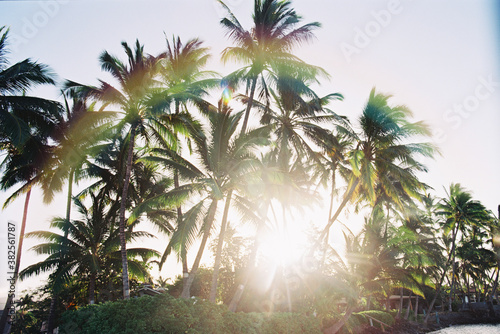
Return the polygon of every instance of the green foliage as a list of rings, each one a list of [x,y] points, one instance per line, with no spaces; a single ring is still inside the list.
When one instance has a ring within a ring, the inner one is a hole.
[[[319,333],[319,321],[312,317],[308,317],[304,315],[299,314],[285,313],[276,313],[271,316],[265,320],[262,324],[260,333],[278,334],[281,333]]]
[[[124,301],[110,302],[98,305],[93,305],[67,312],[63,315],[59,333],[100,334],[119,334],[180,333],[256,333],[286,334],[297,333],[321,333],[319,322],[314,318],[299,314],[285,313],[277,313],[267,316],[261,313],[237,313],[229,312],[226,307],[197,299],[177,299],[167,294],[156,297],[145,296]]]
[[[344,327],[344,332],[352,333],[356,333],[360,326],[370,324],[370,317],[380,321],[390,326],[394,324],[395,321],[393,316],[387,312],[375,310],[367,310],[369,311],[364,311],[357,313],[353,313],[349,319]],[[382,325],[373,319],[373,327],[381,329]]]

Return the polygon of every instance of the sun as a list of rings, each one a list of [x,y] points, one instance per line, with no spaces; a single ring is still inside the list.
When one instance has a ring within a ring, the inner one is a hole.
[[[285,267],[290,266],[299,261],[304,254],[305,248],[304,244],[305,240],[301,240],[303,236],[297,233],[291,233],[291,231],[284,232],[284,231],[271,230],[260,239],[259,248],[259,253],[263,258],[264,261],[269,261],[272,265]]]

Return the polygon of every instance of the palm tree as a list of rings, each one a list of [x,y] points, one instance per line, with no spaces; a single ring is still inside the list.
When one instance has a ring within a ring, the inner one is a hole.
[[[229,75],[227,79],[232,85],[240,81],[245,81],[249,90],[249,96],[246,108],[245,115],[241,131],[242,133],[246,131],[250,113],[253,103],[258,82],[262,89],[263,95],[269,96],[263,73],[275,71],[278,66],[289,68],[290,72],[299,71],[304,74],[308,73],[309,77],[315,77],[319,74],[327,75],[322,69],[306,64],[290,52],[294,47],[313,38],[313,30],[320,26],[319,22],[314,22],[299,26],[301,18],[291,6],[291,1],[265,0],[254,0],[253,26],[250,31],[245,30],[233,13],[223,2],[219,0],[219,3],[228,11],[228,17],[222,19],[220,23],[225,29],[229,37],[237,46],[226,48],[222,53],[222,59],[224,63],[230,60],[242,61],[247,66]]]
[[[55,84],[55,74],[45,65],[26,59],[13,65],[9,66],[6,58],[8,29],[1,27],[0,32],[0,150],[5,150],[8,154],[1,166],[7,170],[1,182],[4,190],[19,182],[24,182],[23,186],[6,201],[5,206],[22,193],[26,192],[26,197],[18,247],[15,275],[15,280],[19,271],[27,212],[32,186],[40,182],[44,173],[40,170],[46,167],[50,156],[49,138],[54,141],[57,130],[56,126],[61,120],[62,106],[57,102],[25,95],[27,91],[41,84]],[[5,310],[0,321],[0,332],[5,328],[7,311],[11,305],[12,301],[10,297],[5,306]]]
[[[206,105],[203,97],[207,94],[206,89],[214,87],[219,84],[220,80],[213,78],[216,74],[213,72],[203,70],[210,57],[209,48],[203,46],[203,42],[197,39],[190,39],[184,45],[179,37],[172,37],[172,44],[166,39],[167,49],[161,62],[161,68],[160,73],[168,95],[174,95],[173,99],[166,99],[166,101],[174,104],[174,108],[173,113],[169,114],[162,118],[163,122],[172,123],[173,119],[181,117],[189,119],[194,131],[197,132],[201,131],[198,124],[192,119],[188,111],[188,104],[191,103],[200,106]],[[181,256],[183,268],[183,279],[185,283],[189,274],[186,253]],[[179,173],[178,169],[173,168],[175,190],[180,187]],[[181,206],[177,206],[177,225],[182,224],[183,220],[183,215]],[[179,143],[180,141],[177,132],[174,128],[174,135]],[[181,154],[182,149],[180,145],[177,145],[177,153]],[[188,140],[191,134],[184,133]]]
[[[63,116],[56,125],[54,140],[57,144],[55,148],[53,158],[48,164],[50,167],[46,173],[46,177],[47,181],[42,185],[43,193],[45,202],[49,202],[53,199],[54,193],[61,190],[65,179],[68,178],[68,187],[66,213],[66,220],[70,219],[71,204],[73,183],[85,176],[82,168],[87,161],[91,149],[104,140],[109,140],[109,121],[116,115],[102,110],[94,110],[95,102],[90,105],[84,100],[74,96],[70,107],[67,94],[63,92],[65,108],[65,112]],[[85,128],[85,132],[80,130]]]
[[[169,234],[175,229],[171,223],[175,218],[174,207],[186,199],[191,190],[181,186],[176,189],[171,189],[173,185],[173,180],[163,175],[158,164],[145,158],[143,150],[134,153],[132,170],[127,199],[127,206],[131,212],[127,222],[128,228],[132,229],[134,221],[144,216],[161,232]],[[82,174],[91,178],[95,181],[77,196],[83,197],[96,192],[112,201],[118,201],[120,197],[122,184],[122,177],[124,173],[126,156],[128,147],[126,138],[116,138],[111,142],[91,148],[92,159],[87,160],[82,170]]]
[[[48,138],[32,135],[25,142],[21,149],[10,147],[6,157],[0,165],[4,172],[0,180],[0,189],[5,190],[10,188],[19,183],[22,183],[21,187],[8,197],[4,204],[4,208],[8,205],[15,199],[24,193],[26,194],[20,232],[19,233],[19,240],[17,253],[16,264],[14,271],[14,279],[17,280],[20,264],[29,203],[33,186],[44,182],[45,168],[47,162],[52,154],[53,148],[48,142]],[[12,298],[8,298],[3,314],[7,314],[12,304]],[[0,324],[0,328],[5,326],[6,318],[2,317]]]
[[[242,131],[236,138],[232,138],[224,150],[222,155],[220,163],[225,166],[222,171],[226,180],[226,187],[227,191],[221,224],[215,256],[214,268],[210,293],[210,301],[215,302],[217,291],[219,271],[221,262],[223,245],[225,238],[226,229],[228,229],[228,219],[230,206],[234,196],[237,205],[241,207],[247,184],[247,178],[258,170],[260,164],[254,151],[259,146],[266,144],[268,139],[269,131],[268,127],[257,128],[246,133]],[[233,195],[235,192],[240,194]]]
[[[4,25],[0,30],[0,150],[4,150],[11,146],[19,148],[26,144],[32,134],[36,133],[43,138],[52,135],[52,126],[58,119],[62,111],[61,105],[57,102],[27,95],[26,92],[39,85],[55,85],[55,75],[48,66],[26,59],[10,66],[6,56],[8,52],[7,45],[8,30]]]
[[[476,292],[480,291],[478,287],[481,285],[483,286],[486,299],[487,283],[491,283],[496,270],[493,270],[493,274],[490,279],[491,269],[497,269],[497,262],[495,252],[485,247],[487,234],[483,231],[462,239],[456,249],[457,266],[456,271],[456,276],[462,278],[465,285],[465,290],[467,294],[469,304],[470,302],[470,288],[471,282],[476,288]],[[460,282],[454,282],[458,284]]]
[[[348,153],[352,147],[353,142],[352,141],[353,136],[347,136],[342,133],[345,131],[338,131],[336,136],[334,132],[332,132],[327,134],[318,140],[318,145],[322,151],[323,161],[322,165],[315,165],[314,172],[320,183],[326,185],[330,182],[330,198],[328,220],[333,215],[334,199],[338,193],[337,184],[337,172],[345,180],[349,178],[350,173],[348,157]],[[325,240],[326,242],[328,239],[328,234],[327,232]],[[343,130],[343,126],[339,128]]]
[[[451,300],[453,292],[455,275],[456,271],[455,264],[457,237],[460,232],[464,233],[474,225],[478,225],[489,218],[488,213],[484,206],[479,202],[472,199],[472,195],[459,184],[451,184],[447,193],[447,198],[443,198],[438,205],[438,214],[444,218],[443,227],[444,236],[448,236],[451,231],[450,251],[436,290],[436,294],[429,306],[429,312],[431,311],[438,296],[441,290],[444,279],[448,271],[449,266],[453,264],[451,286],[449,300],[449,310],[451,311]],[[429,317],[429,313],[424,321],[427,322]]]
[[[200,200],[191,207],[183,216],[183,222],[178,226],[171,239],[167,249],[176,248],[181,254],[186,252],[198,233],[203,237],[196,257],[182,291],[181,297],[188,298],[190,294],[190,289],[199,267],[200,262],[216,216],[218,203],[226,197],[226,204],[228,199],[227,194],[231,194],[238,177],[243,172],[251,168],[254,158],[251,152],[257,145],[265,143],[267,136],[267,129],[254,130],[242,136],[234,137],[235,132],[242,116],[242,112],[233,114],[230,108],[221,101],[218,108],[210,105],[203,111],[209,122],[207,136],[201,133],[193,138],[196,153],[200,163],[199,168],[185,160],[181,159],[175,152],[170,152],[171,157],[176,158],[164,162],[171,164],[176,159],[181,173],[189,172],[194,181],[193,185],[201,189],[204,194]],[[227,222],[227,206],[221,226],[223,231]]]
[[[63,235],[47,231],[37,231],[28,233],[26,237],[36,237],[48,241],[31,248],[38,254],[48,255],[47,259],[27,267],[20,274],[21,279],[44,272],[53,271],[52,279],[55,287],[61,287],[62,283],[66,283],[75,275],[89,280],[88,292],[90,305],[95,302],[95,292],[96,280],[105,268],[120,268],[121,264],[119,232],[116,226],[117,214],[120,202],[110,202],[104,197],[91,194],[92,206],[87,209],[78,198],[73,201],[83,219],[79,220],[71,220],[68,224],[65,218],[54,218],[50,226],[64,231]],[[147,277],[147,270],[136,256],[159,256],[158,252],[145,248],[133,248],[128,250],[128,263],[133,275],[142,278]],[[141,237],[154,237],[150,233],[140,231],[127,233],[126,240],[131,241]],[[60,246],[64,242],[67,246],[66,254],[60,253]]]
[[[457,236],[459,232],[466,233],[470,229],[481,224],[489,218],[485,207],[480,202],[472,200],[472,195],[458,184],[451,184],[446,196],[438,206],[438,214],[442,215],[445,219],[443,228],[446,235],[451,231],[452,235],[451,240],[451,252],[452,276],[449,300],[449,311],[451,312],[452,297],[454,292],[455,279],[456,273],[455,259],[456,255],[456,246]]]
[[[184,44],[179,37],[172,37],[172,44],[166,39],[167,49],[161,56],[160,64],[161,64],[160,74],[164,85],[169,95],[174,95],[174,99],[167,99],[166,102],[175,104],[174,113],[178,114],[182,111],[187,111],[188,103],[203,104],[206,102],[201,99],[207,94],[207,89],[213,88],[220,84],[220,80],[216,78],[217,74],[215,72],[202,70],[211,56],[209,52],[209,48],[203,46],[203,42],[197,39],[190,39]]]
[[[356,146],[350,154],[350,159],[352,171],[343,200],[323,230],[319,240],[323,240],[332,225],[336,220],[347,203],[353,199],[359,201],[368,201],[374,206],[377,198],[382,193],[390,197],[392,201],[403,207],[401,197],[421,199],[420,191],[424,190],[426,186],[418,180],[416,172],[426,171],[425,167],[415,159],[419,156],[432,157],[436,150],[433,145],[426,143],[407,143],[412,136],[429,136],[430,133],[426,125],[421,122],[412,123],[407,120],[411,114],[410,110],[404,106],[389,106],[388,100],[391,96],[378,93],[373,88],[367,103],[360,118],[361,133],[355,136]]]
[[[137,40],[133,51],[126,42],[121,42],[127,56],[128,64],[124,63],[117,58],[104,51],[99,58],[102,70],[109,72],[119,82],[120,90],[101,80],[101,87],[84,86],[73,82],[67,82],[67,88],[85,98],[92,97],[107,105],[115,105],[119,107],[123,117],[116,126],[121,131],[126,131],[128,135],[128,147],[125,163],[126,169],[123,177],[120,213],[120,232],[121,238],[123,295],[124,299],[129,299],[130,295],[129,287],[125,233],[125,216],[128,190],[133,162],[134,150],[136,139],[142,138],[148,143],[155,141],[166,146],[175,145],[175,141],[166,141],[173,138],[169,127],[160,121],[159,117],[164,111],[160,108],[154,108],[158,102],[153,96],[154,89],[159,85],[154,77],[158,74],[160,57],[151,56],[144,53],[144,46]]]

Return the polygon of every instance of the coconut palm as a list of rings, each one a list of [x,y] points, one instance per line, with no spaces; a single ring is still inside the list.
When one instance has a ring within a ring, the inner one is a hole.
[[[479,287],[482,286],[486,297],[487,285],[493,283],[492,280],[496,270],[493,270],[493,274],[490,279],[490,275],[493,269],[497,269],[497,262],[495,253],[491,249],[485,248],[487,233],[477,233],[476,235],[463,238],[456,248],[456,259],[457,257],[456,274],[457,278],[462,278],[468,298],[469,303],[471,299],[470,294],[471,283],[475,288],[476,292],[480,291]],[[460,283],[458,279],[456,284]]]
[[[161,63],[160,75],[164,86],[167,90],[168,95],[174,95],[174,97],[166,100],[166,102],[175,104],[174,113],[178,114],[182,111],[187,111],[188,103],[199,104],[204,104],[203,98],[207,93],[207,89],[216,87],[220,84],[220,80],[216,78],[217,74],[215,72],[203,70],[211,56],[209,52],[209,48],[203,46],[203,42],[197,39],[190,39],[184,44],[179,37],[172,37],[172,44],[166,39],[167,49],[161,56],[160,65]]]
[[[0,32],[0,150],[6,151],[7,155],[1,166],[5,169],[5,174],[2,178],[2,188],[6,189],[20,182],[25,184],[6,200],[5,206],[22,193],[26,193],[26,198],[18,246],[16,267],[14,271],[16,279],[19,269],[28,207],[32,186],[40,182],[43,175],[42,168],[45,168],[52,150],[49,146],[49,140],[53,140],[56,133],[56,124],[61,120],[62,106],[57,102],[25,95],[27,91],[41,84],[55,84],[55,74],[45,65],[26,59],[13,65],[9,66],[6,58],[8,29],[1,27]],[[4,313],[0,321],[0,332],[4,329],[6,322],[7,309],[10,308],[12,300],[9,298],[6,304]]]
[[[457,236],[461,231],[463,236],[463,234],[468,234],[467,231],[474,230],[488,220],[489,218],[486,208],[481,203],[472,199],[471,193],[462,188],[460,184],[451,184],[446,196],[438,206],[438,214],[442,215],[445,219],[443,228],[447,235],[451,230],[451,252],[452,276],[449,300],[449,310],[451,313],[451,306],[455,283],[456,269],[455,263]]]
[[[95,287],[97,278],[105,268],[115,268],[118,272],[121,265],[120,246],[120,237],[116,222],[118,210],[120,206],[119,202],[110,202],[104,197],[97,197],[91,193],[92,205],[89,209],[77,198],[73,201],[82,219],[70,221],[67,231],[67,236],[65,238],[67,222],[65,218],[54,218],[51,223],[51,227],[64,231],[63,235],[47,231],[37,231],[28,233],[26,237],[35,237],[48,241],[37,245],[32,248],[37,254],[48,255],[47,259],[27,267],[20,274],[21,279],[45,272],[53,272],[52,279],[56,287],[68,282],[75,275],[88,278],[89,282],[88,291],[90,304],[95,303]],[[136,256],[159,256],[158,252],[145,248],[134,248],[127,250],[128,262],[132,275],[144,279],[147,275],[147,270]],[[142,231],[133,231],[126,234],[127,241],[133,241],[140,237],[154,237],[150,234]],[[67,248],[66,255],[60,252],[60,243],[65,243]]]
[[[353,142],[352,141],[353,136],[348,136],[344,135],[341,126],[341,131],[337,131],[337,135],[333,132],[327,134],[321,138],[318,138],[318,145],[321,151],[323,159],[323,163],[319,166],[315,164],[314,175],[318,179],[320,184],[328,185],[330,182],[330,198],[328,219],[333,215],[334,200],[338,192],[337,185],[337,173],[345,180],[349,178],[350,173],[348,157],[348,153],[352,147]],[[328,232],[325,239],[328,240]]]
[[[61,105],[57,102],[27,95],[26,92],[39,85],[55,85],[55,74],[46,65],[27,59],[10,66],[7,58],[8,50],[7,38],[9,30],[4,25],[0,30],[0,150],[6,149],[7,144],[19,148],[26,144],[32,134],[36,133],[41,137],[46,137],[53,134],[51,125],[57,121],[62,111]]]
[[[359,202],[364,200],[374,205],[381,192],[402,208],[404,203],[401,198],[421,198],[421,193],[425,188],[425,184],[419,181],[416,172],[426,171],[425,167],[416,160],[418,156],[431,157],[437,151],[433,145],[426,143],[408,143],[412,137],[431,135],[427,126],[421,122],[412,123],[407,119],[411,116],[411,112],[406,106],[389,106],[388,100],[391,96],[378,93],[373,88],[359,121],[362,130],[356,137],[356,147],[350,154],[352,173],[341,203],[322,232],[320,240],[324,238],[330,228],[348,202],[352,200]]]
[[[96,145],[104,140],[109,139],[109,121],[116,115],[102,110],[94,110],[95,103],[89,104],[84,100],[73,96],[71,106],[68,101],[69,97],[63,92],[65,108],[65,113],[57,123],[55,134],[53,140],[57,144],[54,151],[53,159],[48,162],[49,167],[46,172],[46,181],[42,186],[44,198],[44,202],[50,202],[53,198],[55,192],[61,191],[65,179],[68,179],[68,187],[66,213],[67,220],[70,219],[71,202],[73,183],[85,176],[82,169],[89,157],[89,151]],[[85,132],[80,130],[85,128]]]
[[[128,148],[125,161],[126,168],[121,189],[120,228],[123,269],[122,274],[124,299],[128,299],[130,295],[128,277],[125,231],[125,216],[128,190],[133,162],[134,150],[136,139],[143,139],[148,143],[155,141],[165,146],[175,145],[175,139],[169,126],[160,121],[159,116],[165,112],[162,108],[155,108],[158,102],[153,96],[158,83],[155,78],[158,72],[160,57],[151,56],[144,53],[144,46],[137,40],[133,51],[126,42],[121,42],[127,56],[128,64],[111,55],[106,50],[99,57],[102,70],[110,73],[118,82],[120,87],[116,88],[107,82],[101,81],[100,87],[85,86],[69,81],[66,86],[72,92],[79,93],[81,97],[96,99],[107,105],[113,105],[119,107],[119,111],[123,116],[116,126],[121,131],[125,131],[128,135]],[[163,94],[161,98],[164,100],[167,97]]]
[[[429,306],[429,311],[431,311],[438,296],[450,265],[453,265],[449,301],[449,309],[451,312],[451,302],[454,286],[454,280],[456,273],[455,262],[457,239],[460,232],[464,233],[475,225],[479,225],[483,222],[488,221],[489,217],[488,213],[484,206],[479,202],[472,199],[472,195],[459,184],[451,184],[447,193],[447,198],[443,198],[438,205],[438,214],[444,218],[443,225],[443,229],[444,235],[450,237],[450,248],[447,260],[443,269],[441,277],[438,283],[436,294]],[[427,315],[424,322],[428,321],[429,315]]]
[[[190,191],[184,187],[172,189],[173,179],[164,176],[158,165],[144,158],[144,150],[134,153],[131,175],[127,198],[127,206],[131,212],[127,221],[128,229],[132,228],[134,221],[144,216],[161,232],[169,234],[174,230],[172,223],[175,218],[174,207],[186,199]],[[112,142],[93,147],[90,152],[94,155],[92,159],[87,160],[81,173],[89,177],[94,181],[88,187],[78,194],[78,197],[83,197],[96,192],[112,201],[116,201],[120,198],[122,183],[122,177],[125,172],[125,163],[128,146],[126,138],[115,138]]]
[[[317,22],[310,23],[299,26],[301,18],[291,6],[291,1],[265,0],[254,0],[253,25],[250,31],[244,29],[236,17],[221,0],[218,1],[227,11],[229,15],[220,22],[225,29],[229,37],[237,46],[229,47],[222,52],[222,59],[224,63],[234,60],[244,63],[245,67],[231,74],[227,77],[229,84],[235,84],[242,80],[246,83],[249,96],[241,132],[246,132],[248,121],[258,83],[261,87],[263,96],[269,96],[264,74],[272,72],[279,66],[288,68],[291,72],[298,71],[304,74],[308,73],[309,77],[315,77],[319,74],[327,75],[322,69],[308,65],[295,56],[291,52],[294,47],[313,38],[313,30],[321,25]]]
[[[242,116],[242,112],[233,114],[231,109],[225,104],[220,101],[218,108],[210,105],[203,111],[208,121],[207,135],[201,133],[193,138],[195,150],[200,163],[198,167],[182,159],[174,152],[170,152],[171,158],[164,161],[168,164],[176,161],[181,168],[180,173],[188,172],[194,180],[194,185],[202,189],[202,197],[183,216],[183,222],[178,226],[171,239],[166,252],[175,247],[181,253],[185,254],[199,233],[202,238],[198,252],[188,277],[183,288],[182,297],[188,298],[190,294],[190,288],[195,277],[208,239],[215,219],[219,202],[232,192],[239,177],[252,166],[254,159],[252,151],[257,145],[265,143],[267,136],[266,129],[256,129],[247,134],[235,137],[235,132]],[[221,227],[223,231],[227,221],[227,207]]]
[[[21,187],[12,193],[7,199],[4,204],[4,208],[8,205],[15,199],[25,193],[25,197],[24,208],[22,216],[21,228],[19,232],[19,237],[14,277],[16,281],[19,272],[23,243],[28,211],[32,188],[36,185],[42,183],[44,178],[44,171],[46,163],[52,154],[53,147],[47,143],[48,139],[43,137],[32,135],[25,142],[21,149],[10,147],[5,158],[0,165],[0,169],[4,171],[0,181],[0,189],[3,190],[9,189],[17,184],[21,183]],[[5,312],[2,314],[7,314],[12,304],[12,298],[8,298],[5,308]],[[0,327],[4,327],[6,322],[6,317],[2,317]]]
[[[213,72],[203,70],[210,57],[209,48],[203,46],[203,42],[197,39],[190,39],[184,44],[179,37],[172,37],[172,44],[166,38],[167,49],[161,62],[161,68],[160,73],[167,95],[174,95],[173,99],[166,98],[166,102],[174,104],[173,112],[167,116],[162,118],[163,122],[171,123],[173,118],[183,117],[190,120],[193,127],[193,131],[197,132],[201,131],[198,124],[192,119],[188,110],[189,104],[202,105],[206,103],[203,99],[207,93],[207,89],[212,88],[219,85],[220,80],[214,78],[216,74]],[[186,254],[181,257],[183,268],[183,276],[185,281],[189,275]],[[179,174],[178,169],[173,168],[174,178],[174,186],[177,190],[180,186]],[[177,224],[182,224],[183,220],[183,215],[181,205],[177,209]],[[177,153],[181,154],[182,149],[180,145],[177,145]],[[190,134],[184,133],[189,142]],[[174,130],[174,136],[179,135]],[[161,107],[161,102],[157,107]],[[176,138],[178,142],[180,138]]]

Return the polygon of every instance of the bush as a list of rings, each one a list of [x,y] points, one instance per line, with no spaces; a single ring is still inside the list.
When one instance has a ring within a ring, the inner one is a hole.
[[[353,317],[357,318],[358,322],[361,324],[369,324],[370,322],[370,317],[378,320],[390,326],[392,326],[393,325],[395,321],[393,316],[387,312],[375,310],[367,310],[369,311],[364,311],[357,313],[353,313]],[[381,328],[381,324],[376,321],[373,321],[373,326],[377,328]]]
[[[270,317],[266,318],[261,327],[260,333],[273,334],[290,333],[288,334],[297,333],[321,333],[319,321],[317,319],[300,314],[284,313],[273,313]]]
[[[76,334],[139,334],[168,333],[187,333],[191,334],[204,333],[229,333],[269,334],[321,333],[319,321],[314,318],[299,314],[283,313],[276,313],[269,316],[259,313],[232,313],[224,306],[197,299],[177,299],[167,294],[155,297],[146,296],[125,301],[108,302],[103,304],[87,306],[75,311],[68,311],[63,315],[59,333]]]

